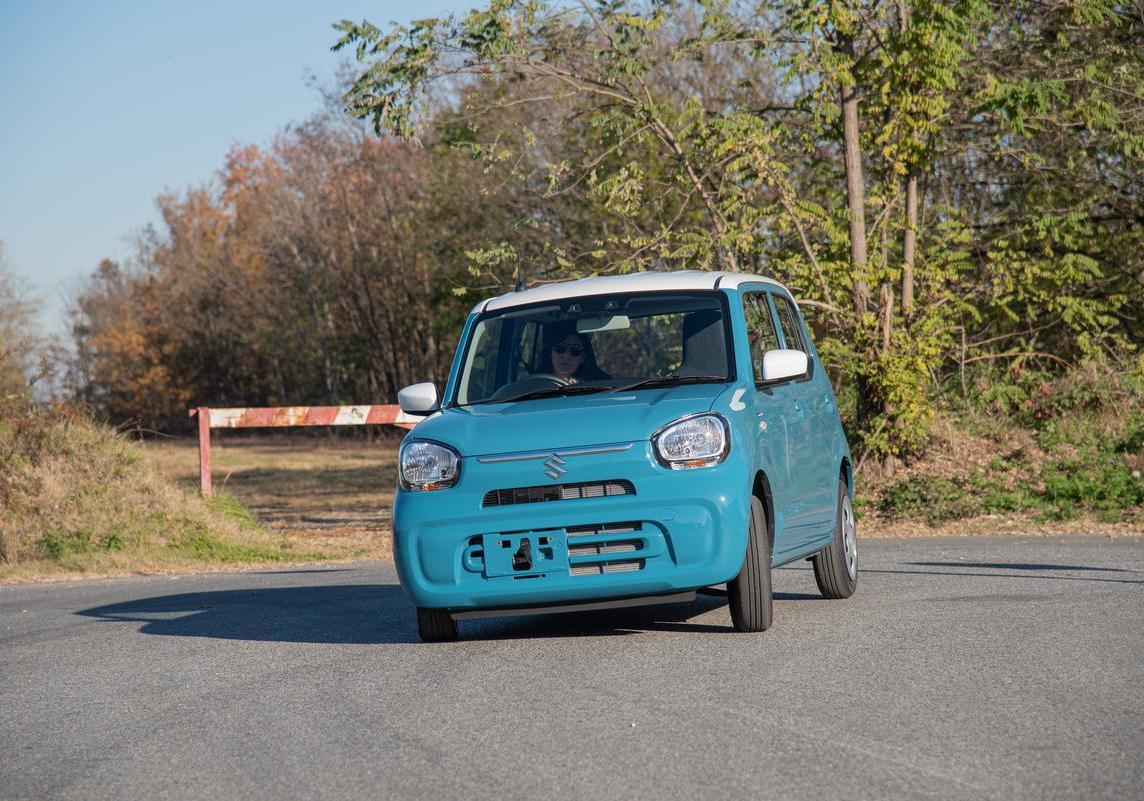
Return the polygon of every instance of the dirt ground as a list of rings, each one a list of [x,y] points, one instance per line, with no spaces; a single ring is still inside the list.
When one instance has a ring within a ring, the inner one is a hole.
[[[396,475],[396,452],[400,437],[385,436],[374,442],[334,436],[227,436],[227,432],[214,432],[212,439],[212,470],[215,492],[229,492],[271,529],[310,548],[324,551],[338,558],[383,558],[391,555],[391,514]],[[144,445],[147,456],[164,476],[186,490],[197,491],[199,484],[197,439],[151,440]]]
[[[309,547],[325,551],[337,558],[379,558],[391,556],[391,517],[399,434],[387,434],[377,441],[317,434],[234,435],[230,432],[214,432],[212,452],[215,491],[229,491],[268,527]],[[1037,522],[1032,515],[990,515],[931,526],[921,521],[887,519],[874,512],[859,519],[859,537],[866,538],[1000,534],[1041,535],[1076,533],[1122,536],[1139,533],[1134,526],[1081,519],[1063,522]],[[198,442],[188,439],[150,441],[144,446],[149,457],[165,476],[187,490],[198,489]],[[859,472],[858,492],[876,491],[885,480]],[[980,455],[957,452],[941,455],[964,465]]]

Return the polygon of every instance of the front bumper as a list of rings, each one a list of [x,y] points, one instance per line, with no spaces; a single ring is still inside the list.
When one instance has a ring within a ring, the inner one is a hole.
[[[417,606],[455,610],[484,609],[611,599],[677,592],[722,583],[734,577],[742,567],[748,533],[749,472],[734,449],[719,466],[674,472],[657,464],[649,442],[643,441],[620,453],[576,456],[564,465],[568,472],[557,482],[543,476],[541,461],[484,463],[473,457],[464,458],[458,484],[450,489],[423,493],[397,490],[394,508],[394,554],[402,584]],[[481,507],[484,496],[491,490],[575,482],[622,480],[631,481],[635,494]],[[539,559],[531,570],[509,571],[482,552],[492,542],[507,542],[515,549],[525,537],[535,548],[541,537],[568,548],[571,558]]]

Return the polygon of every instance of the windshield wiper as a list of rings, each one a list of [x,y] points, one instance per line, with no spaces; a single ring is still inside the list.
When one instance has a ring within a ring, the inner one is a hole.
[[[708,375],[682,376],[669,375],[644,379],[625,385],[613,388],[609,391],[614,393],[652,387],[717,381],[724,382],[728,380],[726,376]]]
[[[544,388],[527,392],[520,395],[487,402],[494,403],[504,403],[541,398],[581,394],[596,393],[612,389],[608,386],[573,384],[565,386]]]

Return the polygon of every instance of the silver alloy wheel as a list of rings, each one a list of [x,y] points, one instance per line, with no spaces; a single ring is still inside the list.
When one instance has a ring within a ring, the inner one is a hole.
[[[848,493],[844,493],[842,508],[842,535],[844,550],[844,556],[848,573],[852,581],[856,578],[857,548],[854,518],[851,499]]]

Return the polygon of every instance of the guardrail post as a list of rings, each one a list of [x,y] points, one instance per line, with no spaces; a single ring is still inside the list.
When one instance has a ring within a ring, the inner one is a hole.
[[[212,495],[212,485],[210,451],[210,410],[206,407],[199,407],[194,411],[197,415],[198,431],[200,488],[202,497],[210,499]]]

